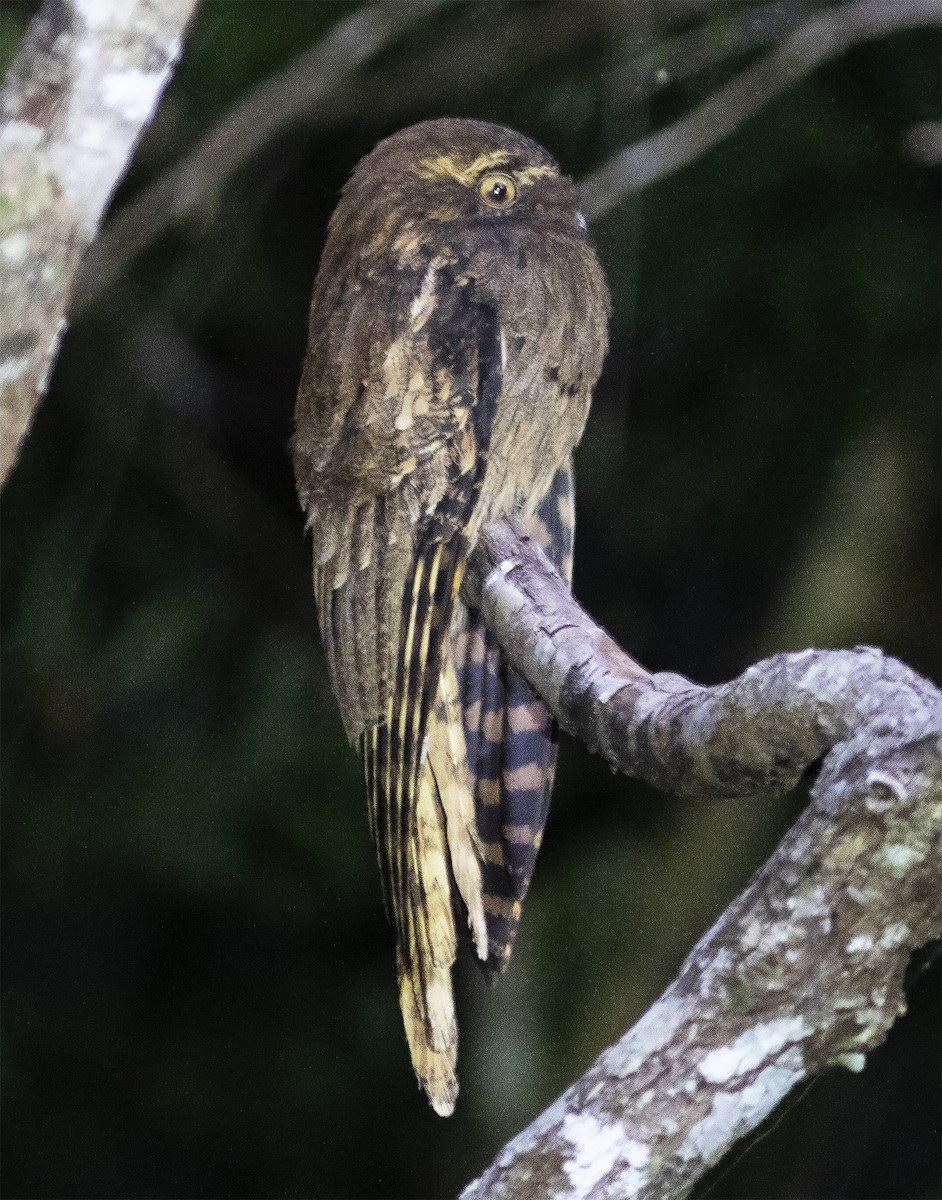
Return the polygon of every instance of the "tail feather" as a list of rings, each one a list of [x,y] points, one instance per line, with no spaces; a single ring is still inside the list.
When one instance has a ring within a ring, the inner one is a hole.
[[[447,631],[460,581],[460,552],[437,541],[420,553],[404,601],[401,645],[394,688],[387,707],[385,722],[364,732],[362,742],[372,830],[376,846],[387,912],[396,932],[400,1004],[414,1069],[436,1112],[447,1116],[453,1109],[458,1088],[456,1073],[457,1033],[451,978],[457,943],[451,896],[449,844],[454,839],[461,871],[459,883],[468,886],[468,847],[473,847],[467,821],[445,815],[459,804],[460,776],[452,766],[464,748],[449,735],[448,696],[442,699],[439,692]],[[485,927],[479,897],[476,933],[482,946]],[[464,809],[474,815],[468,781]]]
[[[475,947],[489,974],[503,969],[511,951],[545,822],[555,763],[555,724],[543,705],[507,665],[500,648],[475,614],[467,612],[457,599],[467,542],[459,535],[429,540],[419,549],[403,600],[395,678],[383,721],[365,730],[362,741],[372,827],[388,914],[396,932],[400,1004],[414,1069],[436,1112],[450,1115],[457,1096],[457,1028],[451,978],[457,943],[451,891],[452,878],[464,902]],[[534,532],[551,531],[569,487],[568,471],[561,471],[533,519]],[[571,540],[549,548],[561,566],[571,549]]]
[[[482,961],[488,957],[488,937],[482,890],[481,848],[476,823],[473,789],[459,701],[457,678],[450,654],[446,654],[442,666],[437,703],[430,717],[428,741],[428,763],[445,818],[451,867],[458,890],[468,914],[468,922],[477,955]]]
[[[402,1015],[415,1071],[437,1114],[451,1115],[458,1092],[456,1069],[458,1036],[451,977],[451,972],[458,948],[451,899],[447,845],[432,772],[428,766],[421,773],[415,800],[415,835],[410,841],[407,858],[406,937],[397,943],[397,965]]]
[[[557,728],[552,716],[522,678],[509,667],[498,643],[474,610],[468,610],[456,644],[460,701],[476,807],[476,824],[483,863],[482,882],[488,941],[485,971],[491,977],[504,969],[511,955],[525,898],[542,840],[555,773]],[[559,469],[544,498],[526,523],[529,532],[568,580],[571,574],[573,527],[571,467]]]

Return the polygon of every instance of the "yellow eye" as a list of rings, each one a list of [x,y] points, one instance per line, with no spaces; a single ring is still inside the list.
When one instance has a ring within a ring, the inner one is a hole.
[[[479,193],[483,201],[490,206],[499,209],[506,209],[513,205],[516,201],[518,193],[517,184],[511,175],[501,172],[490,172],[481,179],[479,186]]]

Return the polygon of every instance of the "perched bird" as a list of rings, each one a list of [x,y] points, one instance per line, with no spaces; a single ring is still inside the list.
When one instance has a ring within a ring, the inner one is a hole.
[[[581,435],[607,346],[608,291],[569,180],[540,145],[504,127],[460,118],[414,124],[381,142],[357,165],[333,214],[313,293],[308,347],[297,403],[293,453],[298,493],[313,537],[315,595],[329,670],[347,734],[363,751],[371,823],[388,917],[394,926],[401,1009],[414,1069],[436,1112],[450,1115],[457,1095],[457,1032],[451,977],[456,948],[455,910],[466,918],[478,958],[491,976],[507,964],[542,835],[555,767],[556,726],[540,701],[507,665],[495,640],[459,595],[463,566],[482,526],[510,515],[529,527],[568,579],[571,571],[573,500],[570,455]]]

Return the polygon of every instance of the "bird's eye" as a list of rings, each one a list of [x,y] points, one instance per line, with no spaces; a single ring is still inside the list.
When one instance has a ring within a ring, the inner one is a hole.
[[[501,172],[492,172],[485,175],[481,180],[479,186],[479,193],[483,201],[490,206],[499,209],[506,209],[513,205],[517,198],[518,191],[516,183],[511,175]]]

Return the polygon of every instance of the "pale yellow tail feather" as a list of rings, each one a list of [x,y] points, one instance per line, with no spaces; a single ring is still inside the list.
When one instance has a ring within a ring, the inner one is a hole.
[[[422,1004],[418,992],[418,980],[413,973],[403,972],[401,956],[397,954],[399,974],[400,1002],[411,1059],[420,1085],[424,1089],[435,1112],[441,1116],[450,1116],[454,1110],[458,1092],[456,1069],[457,1055],[457,1029],[455,1025],[453,1044],[445,1050],[437,1050],[429,1045]]]
[[[414,1069],[436,1112],[444,1116],[451,1115],[458,1092],[456,1069],[458,1039],[451,976],[457,945],[451,902],[446,848],[440,811],[429,769],[423,769],[415,805],[415,836],[410,843],[408,859],[410,911],[408,961],[397,947],[401,1011]]]
[[[427,767],[431,769],[446,821],[447,838],[453,875],[468,912],[468,922],[477,955],[483,962],[488,955],[488,938],[482,891],[481,854],[477,836],[472,783],[468,764],[456,673],[446,646],[439,685],[438,700],[429,717]]]

